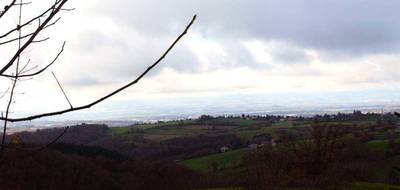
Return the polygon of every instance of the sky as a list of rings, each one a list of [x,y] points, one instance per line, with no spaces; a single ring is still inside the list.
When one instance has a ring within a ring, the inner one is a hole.
[[[39,77],[26,81],[21,81],[17,87],[17,95],[12,108],[14,116],[37,113],[68,108],[68,104],[49,71],[54,71],[65,89],[73,105],[82,105],[102,96],[135,78],[157,59],[183,30],[195,13],[199,17],[188,33],[166,59],[138,84],[88,111],[68,115],[63,118],[113,119],[108,113],[118,113],[123,110],[124,115],[147,114],[160,114],[164,112],[186,112],[193,110],[208,112],[215,106],[220,110],[230,110],[234,104],[245,111],[254,105],[264,105],[266,110],[270,105],[289,106],[353,105],[382,103],[393,104],[400,103],[400,65],[400,22],[398,22],[400,1],[394,0],[379,1],[375,0],[250,0],[120,0],[108,1],[88,0],[83,1],[71,0],[65,6],[76,10],[61,12],[62,20],[42,34],[40,38],[51,37],[48,41],[33,46],[23,54],[22,61],[31,60],[31,66],[43,66],[53,59],[61,47],[62,42],[66,41],[65,51],[55,65]],[[37,14],[54,1],[42,0],[32,0],[32,4],[24,7],[23,21]],[[8,16],[1,20],[0,33],[17,24],[17,11],[13,9]],[[0,46],[0,58],[4,64],[15,49],[15,45]],[[8,88],[11,82],[3,78],[0,82],[2,91]],[[1,98],[1,106],[4,111],[6,98]]]

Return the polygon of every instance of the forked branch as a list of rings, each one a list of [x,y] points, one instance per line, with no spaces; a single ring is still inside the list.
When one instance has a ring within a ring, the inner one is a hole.
[[[29,45],[35,41],[35,39],[40,32],[47,26],[55,15],[61,10],[64,5],[68,0],[61,0],[63,1],[58,1],[54,4],[50,10],[52,10],[50,14],[45,20],[44,22],[39,25],[39,26],[26,42],[18,50],[11,59],[4,67],[0,69],[0,74],[4,74],[5,71],[12,66],[17,59],[20,55]],[[17,30],[20,30],[20,27],[24,25],[18,25]]]
[[[194,15],[192,19],[185,29],[169,47],[161,56],[158,60],[157,60],[151,65],[140,75],[134,80],[123,86],[104,96],[88,104],[81,106],[77,107],[73,107],[64,110],[46,113],[31,116],[19,118],[0,117],[0,120],[11,122],[15,122],[28,121],[41,118],[58,115],[64,114],[70,112],[87,109],[117,94],[133,85],[134,85],[139,82],[142,78],[162,61],[175,46],[181,39],[182,37],[186,35],[188,31],[191,27],[196,19],[196,15]]]
[[[23,71],[25,67],[21,69],[21,73],[18,76],[14,75],[0,74],[0,77],[15,78],[21,78],[32,77],[38,75],[43,72],[56,62],[63,52],[65,47],[66,42],[64,42],[61,48],[61,49],[52,61],[47,65],[41,69],[35,72],[34,72],[27,74],[22,74],[27,72],[23,72]]]

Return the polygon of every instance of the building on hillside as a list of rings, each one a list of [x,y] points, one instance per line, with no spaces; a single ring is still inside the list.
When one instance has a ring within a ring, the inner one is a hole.
[[[277,143],[275,139],[272,138],[270,141],[271,146],[274,147],[275,147]]]
[[[222,153],[227,152],[231,149],[230,148],[226,146],[224,146],[220,148],[220,152]]]

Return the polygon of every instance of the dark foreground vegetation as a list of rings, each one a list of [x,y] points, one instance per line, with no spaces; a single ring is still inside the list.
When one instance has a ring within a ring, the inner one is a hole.
[[[251,116],[221,117],[203,116],[195,120],[176,121],[152,123],[116,128],[110,128],[104,125],[91,125],[85,124],[71,127],[55,144],[47,144],[63,132],[63,128],[37,130],[36,132],[22,132],[7,136],[8,146],[0,164],[0,189],[214,189],[246,189],[251,190],[280,189],[400,189],[395,185],[400,185],[400,156],[399,117],[395,114],[379,114],[355,112],[350,114],[323,115],[310,118],[273,116]]]

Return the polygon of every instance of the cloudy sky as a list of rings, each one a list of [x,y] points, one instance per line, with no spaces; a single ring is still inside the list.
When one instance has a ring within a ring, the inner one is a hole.
[[[379,1],[375,0],[249,0],[122,0],[108,1],[88,0],[83,1],[71,0],[66,5],[77,9],[71,12],[63,12],[61,21],[54,27],[46,31],[41,37],[52,37],[49,41],[35,45],[25,52],[23,60],[31,59],[32,65],[44,65],[55,56],[63,41],[67,41],[66,49],[58,63],[51,68],[58,76],[74,105],[84,104],[133,79],[158,57],[182,31],[195,13],[199,17],[191,30],[167,58],[139,84],[85,113],[96,118],[107,117],[97,113],[118,112],[123,109],[145,112],[138,104],[152,105],[147,108],[163,110],[168,107],[176,109],[194,109],[202,111],[199,107],[206,105],[213,105],[228,109],[229,105],[222,104],[248,105],[266,102],[272,105],[315,105],[326,104],[395,103],[400,102],[400,53],[400,22],[398,22],[400,1],[394,0]],[[19,93],[13,106],[15,113],[29,113],[62,109],[69,107],[48,70],[43,76],[20,83],[17,88]],[[32,0],[33,4],[25,7],[24,20],[41,11],[52,1]],[[0,26],[2,32],[17,22],[17,14],[14,10]],[[12,46],[0,47],[0,55],[4,64],[13,50]],[[3,92],[11,82],[3,79],[1,86]],[[66,118],[78,117],[73,114]]]

